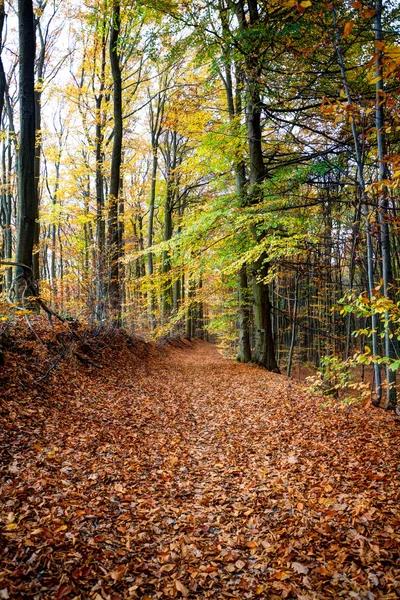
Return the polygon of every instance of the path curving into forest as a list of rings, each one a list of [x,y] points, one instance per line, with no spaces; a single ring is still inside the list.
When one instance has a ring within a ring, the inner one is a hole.
[[[3,463],[1,484],[2,552],[0,575],[0,598],[138,599],[161,598],[202,598],[326,599],[339,598],[394,599],[400,597],[399,530],[399,424],[392,415],[370,408],[354,408],[349,415],[337,406],[322,406],[319,400],[307,397],[299,385],[287,386],[287,378],[224,359],[213,345],[198,341],[178,348],[167,347],[146,360],[136,360],[134,353],[125,349],[102,372],[92,369],[64,372],[55,378],[52,395],[33,394],[19,403],[14,420],[6,433],[8,464]]]

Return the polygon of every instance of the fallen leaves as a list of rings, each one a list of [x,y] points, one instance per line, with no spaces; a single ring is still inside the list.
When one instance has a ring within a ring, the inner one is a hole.
[[[297,562],[293,562],[291,565],[292,568],[296,573],[301,574],[307,575],[308,571],[309,573],[309,568]]]
[[[13,413],[13,429],[3,428],[1,488],[2,569],[0,573],[0,598],[29,597],[42,599],[106,600],[188,598],[244,600],[248,598],[322,600],[338,597],[393,600],[400,597],[398,552],[399,542],[399,493],[398,482],[399,434],[392,416],[384,414],[379,420],[361,410],[354,409],[351,420],[333,406],[325,408],[292,385],[290,404],[286,400],[286,378],[222,359],[213,347],[198,341],[192,350],[173,350],[145,361],[135,360],[126,348],[110,349],[110,365],[101,372],[90,372],[81,365],[52,374],[40,394],[21,387],[17,402],[10,393],[3,421],[9,423],[8,412]]]
[[[177,580],[175,580],[175,586],[177,590],[177,591],[181,593],[183,597],[185,597],[189,596],[189,591],[184,584]]]

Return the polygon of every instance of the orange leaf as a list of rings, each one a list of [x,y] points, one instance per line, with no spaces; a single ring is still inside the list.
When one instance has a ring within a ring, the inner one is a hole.
[[[286,579],[291,577],[291,573],[290,573],[286,571],[277,571],[273,577],[279,580],[281,580]]]
[[[350,21],[345,24],[343,33],[343,37],[347,37],[351,32],[354,26],[354,22],[352,21]]]
[[[375,16],[376,12],[375,9],[366,9],[362,11],[362,16],[365,18],[370,18],[374,16]]]
[[[264,586],[263,585],[259,585],[256,589],[256,594],[258,595],[262,594],[264,590]]]

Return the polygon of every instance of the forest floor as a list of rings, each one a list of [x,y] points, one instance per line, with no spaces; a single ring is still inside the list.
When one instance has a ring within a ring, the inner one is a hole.
[[[0,599],[14,598],[96,600],[176,598],[211,599],[383,599],[400,599],[400,520],[399,485],[400,425],[395,416],[369,406],[353,408],[349,415],[337,405],[326,406],[283,377],[222,358],[214,346],[199,341],[138,352],[134,344],[105,349],[100,359],[102,369],[72,358],[46,375],[45,364],[31,357],[22,360],[18,348],[10,349],[0,377],[1,395]]]

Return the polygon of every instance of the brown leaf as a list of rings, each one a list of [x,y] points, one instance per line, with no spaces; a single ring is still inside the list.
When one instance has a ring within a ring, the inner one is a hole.
[[[71,593],[73,590],[74,589],[70,586],[66,584],[62,584],[58,589],[57,594],[57,599],[63,598],[64,597]]]
[[[180,580],[175,580],[175,586],[178,592],[179,591],[182,595],[183,597],[187,597],[189,594],[189,590],[185,587],[186,586],[179,581]]]
[[[300,563],[296,562],[292,562],[291,567],[292,565],[292,568],[296,573],[301,574],[307,575],[310,569]]]

